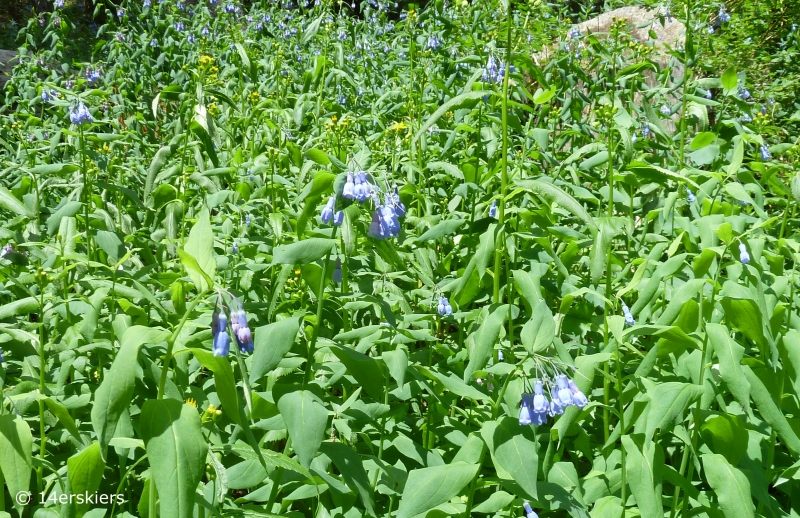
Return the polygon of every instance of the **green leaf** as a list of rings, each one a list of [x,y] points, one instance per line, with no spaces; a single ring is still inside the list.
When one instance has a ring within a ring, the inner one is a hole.
[[[703,388],[698,385],[676,382],[666,382],[656,385],[654,389],[647,392],[650,397],[650,408],[647,419],[646,436],[645,443],[650,443],[656,428],[667,432],[677,422],[691,404],[695,402],[702,394]]]
[[[204,367],[212,371],[214,375],[214,385],[222,407],[222,409],[231,421],[241,425],[239,402],[233,370],[229,360],[225,357],[218,357],[206,350],[194,348],[190,350],[200,363]]]
[[[305,390],[300,390],[281,395],[277,402],[278,409],[287,427],[289,435],[292,441],[292,446],[298,457],[301,465],[307,469],[319,448],[325,432],[328,419],[328,412],[324,405],[312,392]]]
[[[716,140],[717,136],[714,132],[699,132],[693,139],[690,145],[691,150],[696,150],[701,149],[712,143]]]
[[[68,474],[70,485],[70,492],[73,494],[93,494],[99,489],[105,467],[105,463],[103,459],[100,444],[95,442],[89,446],[71,457],[67,460]],[[77,504],[76,511],[78,517],[82,516],[89,508],[89,503]]]
[[[282,358],[291,350],[300,327],[300,322],[298,318],[286,318],[277,322],[256,328],[254,332],[254,349],[249,378],[250,383],[256,383],[278,365]]]
[[[6,414],[0,416],[0,467],[10,494],[15,495],[30,488],[30,482],[32,466],[32,450],[33,440],[30,427],[22,417]],[[14,506],[22,517],[23,506],[13,498]]]
[[[744,355],[745,349],[731,338],[728,330],[724,325],[709,323],[706,326],[709,341],[719,360],[719,370],[722,378],[735,398],[743,408],[748,409],[750,398],[750,385],[742,370],[741,361]]]
[[[213,254],[214,237],[210,222],[209,209],[203,208],[196,223],[192,228],[183,250],[195,260],[200,272],[193,266],[189,264],[181,254],[181,260],[186,267],[190,278],[200,293],[204,292],[212,287],[213,283],[208,279],[213,279],[216,269],[216,261]]]
[[[764,420],[772,427],[788,449],[796,455],[800,454],[800,440],[782,412],[776,404],[765,385],[749,366],[743,364],[742,368],[746,377],[750,384],[752,399]]]
[[[440,222],[425,232],[420,237],[416,238],[416,242],[421,242],[434,240],[452,234],[462,226],[467,221],[462,219],[449,219]]]
[[[407,351],[399,346],[397,349],[390,351],[384,351],[381,356],[388,368],[391,376],[397,383],[398,387],[403,387],[405,379],[405,375],[408,368],[409,361]]]
[[[725,296],[720,300],[725,312],[726,321],[734,326],[748,338],[760,346],[766,345],[762,318],[762,314],[756,302],[750,298],[734,298],[729,296]],[[734,281],[726,281],[726,285]]]
[[[547,349],[552,343],[555,336],[555,321],[545,300],[540,300],[533,310],[531,318],[523,327],[520,336],[520,340],[525,348],[532,354],[539,353]]]
[[[16,214],[19,216],[32,217],[33,213],[9,191],[4,187],[0,185],[0,207]]]
[[[661,484],[660,467],[664,463],[663,454],[660,445],[653,443],[648,443],[647,447],[643,446],[644,442],[624,434],[621,439],[626,455],[627,481],[639,509],[642,517],[663,517],[663,510],[661,496]]]
[[[398,510],[397,518],[410,518],[426,512],[458,495],[474,478],[478,473],[480,466],[476,464],[456,463],[412,470],[409,474],[403,491]]]
[[[379,362],[373,358],[349,348],[338,345],[331,346],[331,351],[336,355],[345,366],[347,370],[358,382],[370,396],[379,401],[383,400],[384,385],[385,381],[381,366]]]
[[[368,514],[375,517],[373,502],[373,492],[367,474],[360,457],[354,449],[341,443],[333,442],[323,442],[319,450],[331,459],[338,470],[343,476],[345,484],[358,494]]]
[[[736,88],[738,81],[737,72],[733,67],[729,67],[729,68],[725,70],[720,79],[722,85],[726,90],[730,91]]]
[[[498,468],[498,476],[502,470],[525,491],[528,497],[534,499],[538,498],[537,487],[538,457],[538,443],[530,426],[520,426],[518,421],[510,417],[506,417],[498,421],[485,422],[481,430],[481,434],[489,449],[493,462]]]
[[[496,94],[490,91],[471,91],[463,93],[452,98],[440,106],[422,125],[414,136],[412,142],[418,141],[420,136],[426,132],[440,118],[449,111],[453,111],[470,102],[481,98],[486,95],[491,96]]]
[[[554,84],[549,90],[543,90],[539,89],[534,93],[533,100],[534,104],[538,105],[543,104],[550,100],[556,93],[556,87]]]
[[[320,259],[330,252],[335,244],[335,240],[323,238],[309,238],[286,245],[280,245],[274,249],[272,264],[306,264],[311,263]]]
[[[508,305],[501,305],[494,308],[479,327],[476,332],[470,335],[471,345],[469,348],[469,361],[466,369],[464,373],[464,378],[465,383],[471,383],[472,374],[476,371],[483,368],[488,360],[491,356],[494,346],[497,342],[501,331],[508,315]]]
[[[72,217],[79,213],[83,205],[81,202],[72,200],[66,203],[50,216],[47,220],[47,230],[49,236],[53,236],[59,228],[61,220],[66,217]]]
[[[168,332],[158,328],[151,328],[143,326],[133,326],[128,328],[122,338],[120,348],[109,370],[105,375],[102,382],[96,391],[91,413],[92,424],[104,456],[110,441],[114,436],[120,417],[128,408],[133,397],[139,348],[146,343],[157,344],[166,340]]]
[[[49,410],[59,421],[64,428],[79,442],[83,442],[83,440],[76,425],[74,420],[65,407],[50,398],[45,396],[43,399]]]
[[[26,315],[37,310],[39,307],[39,300],[33,297],[29,297],[17,300],[4,305],[0,307],[0,320],[3,320],[20,315]]]
[[[738,172],[742,164],[743,160],[744,147],[743,140],[739,137],[735,145],[733,158],[726,171],[728,176],[735,176]]]
[[[580,203],[567,193],[555,185],[543,180],[523,180],[518,182],[520,186],[533,192],[543,197],[549,201],[558,203],[584,222],[593,234],[598,231],[593,219]]]
[[[747,453],[748,443],[748,433],[742,416],[727,414],[720,414],[708,418],[702,425],[700,430],[705,443],[710,447],[712,452],[723,454],[731,464],[737,465]]]
[[[746,476],[727,461],[723,455],[717,454],[703,454],[701,458],[706,479],[717,496],[721,511],[726,518],[755,518],[750,485]]]
[[[205,471],[208,446],[202,433],[200,417],[196,408],[175,400],[147,400],[142,407],[139,428],[146,447],[151,473],[154,478],[160,503],[160,517],[191,518],[193,514],[195,495],[200,481]]]

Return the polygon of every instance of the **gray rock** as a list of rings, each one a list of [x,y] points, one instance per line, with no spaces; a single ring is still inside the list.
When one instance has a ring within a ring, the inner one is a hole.
[[[18,62],[18,53],[15,51],[4,50],[0,49],[0,88],[4,86],[6,82],[10,79],[12,69]]]

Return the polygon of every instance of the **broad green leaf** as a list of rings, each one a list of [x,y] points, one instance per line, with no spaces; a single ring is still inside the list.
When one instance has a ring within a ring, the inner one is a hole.
[[[0,416],[0,468],[10,495],[15,495],[23,491],[28,491],[30,487],[30,481],[32,470],[32,454],[33,439],[30,426],[21,417],[6,414]],[[23,506],[19,502],[12,498],[13,504],[22,517]]]
[[[328,412],[324,405],[312,392],[305,390],[299,390],[284,394],[278,399],[277,404],[279,410],[287,427],[289,435],[292,441],[292,447],[296,453],[301,465],[307,469],[310,465],[321,444],[326,429],[328,418]]]
[[[74,420],[65,407],[49,397],[43,397],[48,409],[59,421],[64,428],[79,442],[84,442],[77,427]]]
[[[787,420],[783,413],[776,404],[768,390],[761,380],[748,365],[743,365],[742,368],[748,381],[749,381],[751,390],[751,397],[756,407],[765,421],[772,427],[788,449],[796,455],[800,454],[800,440]]]
[[[33,297],[28,297],[26,298],[17,300],[0,306],[0,320],[3,320],[20,315],[26,315],[35,311],[39,308],[39,300]]]
[[[72,456],[67,461],[69,482],[71,494],[93,494],[99,489],[105,467],[105,463],[103,459],[100,444],[95,442],[86,448]],[[76,512],[78,517],[82,516],[89,508],[91,504],[85,503],[76,505]]]
[[[140,326],[133,326],[128,328],[122,338],[120,348],[109,370],[105,375],[102,382],[95,392],[94,402],[91,412],[91,421],[103,454],[105,455],[109,442],[114,436],[120,416],[128,409],[133,396],[136,374],[137,360],[139,349],[144,343],[157,344],[166,340],[168,334],[165,330]]]
[[[32,217],[33,215],[29,209],[22,203],[9,191],[4,187],[0,185],[0,207],[14,213],[19,216]]]
[[[415,240],[421,242],[433,240],[452,234],[464,224],[467,220],[459,219],[449,219],[440,222],[425,232]]]
[[[726,296],[721,298],[721,303],[725,311],[725,316],[728,323],[734,326],[748,338],[757,344],[762,346],[766,343],[761,312],[756,301],[749,298],[734,298]]]
[[[426,512],[458,495],[474,478],[478,473],[480,466],[476,464],[468,464],[459,462],[450,464],[418,469],[410,471],[399,504],[397,518],[410,518]]]
[[[723,73],[720,79],[722,85],[726,90],[730,91],[736,88],[738,82],[737,71],[732,67],[728,67]]]
[[[645,443],[650,443],[656,428],[668,432],[671,428],[686,411],[690,405],[696,401],[702,394],[703,388],[698,385],[676,382],[664,382],[656,385],[652,391],[647,390],[651,400],[647,420]]]
[[[381,356],[388,368],[390,374],[400,388],[403,386],[405,381],[405,376],[409,363],[408,355],[405,349],[398,347],[397,349],[390,351],[384,351]]]
[[[721,510],[725,518],[755,518],[750,484],[746,476],[740,471],[729,463],[723,455],[717,454],[703,454],[701,457],[705,476],[716,495]]]
[[[706,445],[710,447],[712,452],[722,454],[732,465],[737,465],[747,452],[748,444],[748,434],[743,416],[727,414],[720,414],[708,418],[702,425],[700,431]]]
[[[145,443],[151,473],[154,478],[160,504],[160,517],[191,518],[193,514],[196,490],[205,470],[208,446],[202,432],[200,417],[196,408],[178,401],[169,399],[147,400],[142,407],[139,423],[140,432]]]
[[[791,329],[784,335],[782,340],[778,342],[778,346],[781,358],[789,380],[793,387],[796,395],[800,395],[800,334],[797,330]]]
[[[469,349],[469,362],[464,374],[464,378],[465,383],[471,383],[472,374],[476,371],[483,368],[490,357],[495,344],[496,344],[508,313],[508,305],[500,305],[495,308],[489,313],[484,321],[475,332],[470,337],[472,343]]]
[[[555,321],[545,300],[541,300],[533,310],[531,318],[523,327],[520,334],[520,340],[525,348],[533,354],[545,351],[552,343],[555,336]]]
[[[490,421],[485,423],[481,430],[481,434],[489,449],[493,462],[509,475],[526,492],[528,497],[533,499],[537,499],[538,443],[530,426],[520,426],[518,421],[510,417],[506,417],[498,421]]]
[[[744,355],[745,349],[731,338],[728,330],[724,325],[709,323],[706,326],[709,341],[719,360],[720,374],[733,395],[743,408],[749,408],[750,394],[750,386],[741,367],[741,361]]]
[[[697,150],[702,148],[714,142],[717,136],[714,132],[702,132],[695,135],[689,147],[693,150]]]
[[[187,272],[189,276],[199,292],[204,292],[212,287],[208,279],[213,279],[216,269],[216,261],[213,254],[214,236],[210,221],[209,209],[203,208],[197,221],[190,231],[189,236],[183,250],[195,260],[202,273],[195,271],[195,269],[187,266]],[[181,259],[186,264],[182,255]]]
[[[309,238],[286,245],[281,245],[275,248],[272,261],[272,264],[306,264],[314,262],[322,258],[331,251],[336,242],[332,239],[320,238]]]
[[[352,447],[336,442],[325,442],[321,444],[320,452],[329,457],[343,477],[345,484],[358,494],[368,514],[375,517],[373,502],[373,492],[362,460],[356,451]]]
[[[346,367],[348,372],[352,375],[370,396],[379,401],[383,401],[383,396],[385,380],[381,366],[379,362],[373,358],[364,354],[343,346],[337,345],[333,345],[330,349]]]
[[[621,439],[626,455],[627,481],[639,509],[642,517],[663,517],[663,511],[661,492],[661,480],[660,469],[664,462],[663,453],[659,444],[642,441],[639,435],[639,441],[628,435],[623,435]]]
[[[277,322],[256,328],[254,332],[254,350],[250,370],[249,381],[254,384],[276,367],[284,356],[291,350],[300,327],[299,318],[287,318]]]
[[[739,137],[735,145],[733,158],[726,171],[729,177],[734,177],[738,172],[742,164],[743,160],[744,147],[743,140]]]
[[[557,186],[543,180],[524,180],[517,182],[520,186],[533,192],[547,199],[548,201],[558,203],[584,222],[593,235],[597,232],[597,228],[592,217],[577,200]]]
[[[234,422],[241,425],[239,402],[233,370],[229,360],[225,357],[217,357],[207,350],[192,348],[191,351],[203,367],[211,370],[214,375],[214,385],[222,407],[222,411]]]

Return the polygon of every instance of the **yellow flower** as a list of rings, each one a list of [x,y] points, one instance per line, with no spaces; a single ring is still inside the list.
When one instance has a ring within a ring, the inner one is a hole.
[[[397,132],[404,130],[408,128],[408,125],[404,122],[395,122],[390,126],[389,130],[394,131],[399,131]]]
[[[186,404],[187,404],[196,408],[197,408],[197,401],[193,398],[189,397],[191,398],[186,399]]]

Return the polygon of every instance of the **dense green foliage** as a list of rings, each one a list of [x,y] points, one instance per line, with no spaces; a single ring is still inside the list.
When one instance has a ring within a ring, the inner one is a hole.
[[[604,37],[575,32],[581,5],[435,3],[394,16],[392,3],[364,2],[354,17],[346,4],[198,2],[132,0],[102,14],[95,32],[69,5],[31,19],[18,36],[21,52],[0,113],[0,381],[0,516],[316,516],[526,516],[590,517],[782,517],[800,515],[800,404],[799,214],[800,190],[796,65],[800,42],[784,20],[791,8],[777,1],[763,27],[751,5],[680,5],[653,13],[652,24],[687,23],[686,43],[665,50],[657,40],[633,41],[625,22],[615,22]],[[766,27],[776,27],[770,52],[747,46]],[[89,504],[69,496],[97,495]]]

